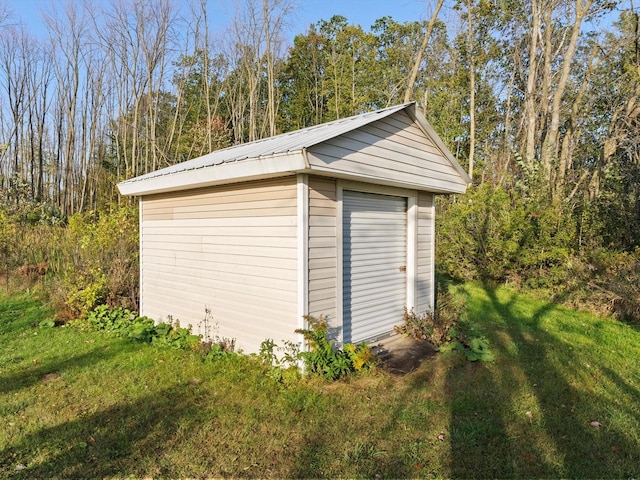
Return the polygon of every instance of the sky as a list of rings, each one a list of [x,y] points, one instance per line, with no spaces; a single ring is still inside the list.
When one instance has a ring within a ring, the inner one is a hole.
[[[297,6],[290,34],[292,39],[295,34],[304,33],[309,25],[322,19],[327,20],[336,15],[342,15],[352,24],[357,24],[368,30],[375,21],[384,16],[392,16],[396,21],[401,22],[426,19],[428,15],[428,5],[432,4],[434,0],[297,0]],[[60,7],[66,5],[67,0],[0,0],[0,4],[5,3],[18,19],[22,20],[33,34],[38,37],[44,34],[44,29],[40,13],[49,9],[52,3]],[[228,25],[228,15],[234,3],[230,0],[209,0],[209,18],[218,18],[221,26]],[[182,0],[174,0],[177,4]]]

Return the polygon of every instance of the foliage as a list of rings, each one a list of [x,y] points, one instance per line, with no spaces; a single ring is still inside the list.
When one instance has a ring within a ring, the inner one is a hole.
[[[130,308],[136,308],[138,281],[138,227],[137,208],[114,206],[107,210],[72,215],[66,222],[44,223],[29,223],[19,216],[9,214],[0,207],[0,251],[6,251],[4,267],[18,280],[36,267],[41,266],[39,274],[46,281],[39,286],[41,293],[48,297],[57,312],[57,317],[62,320],[78,318],[103,302],[113,306],[119,305]]]
[[[435,309],[427,311],[422,314],[417,314],[412,310],[405,309],[403,325],[393,327],[397,332],[420,341],[427,341],[442,352],[455,350],[461,353],[470,361],[493,361],[494,357],[490,351],[489,342],[485,336],[478,332],[476,327],[472,325],[473,319],[465,319],[466,312],[463,297],[460,292],[452,292],[449,285],[442,280],[439,285]]]
[[[572,252],[574,225],[559,205],[544,205],[543,199],[521,196],[516,192],[508,192],[503,187],[485,184],[469,189],[465,196],[441,203],[438,217],[438,263],[447,274],[460,279],[478,279],[494,281],[514,281],[532,286],[557,285],[565,281],[567,273],[563,266]]]
[[[284,348],[279,346],[271,339],[266,339],[261,344],[257,356],[261,362],[268,370],[268,375],[280,383],[287,385],[297,382],[301,377],[300,367],[299,369],[301,359],[299,349],[296,345],[289,341],[285,342]],[[278,350],[281,354],[276,353]]]
[[[322,377],[328,380],[335,380],[355,372],[369,369],[375,364],[376,358],[369,346],[365,342],[358,345],[348,343],[343,345],[342,349],[336,348],[333,341],[329,340],[327,336],[328,324],[323,316],[316,318],[309,316],[304,316],[309,328],[295,330],[302,335],[308,343],[309,351],[301,351],[298,356],[303,360],[305,367],[308,372]]]
[[[439,347],[451,341],[452,337],[451,332],[457,324],[464,307],[460,297],[455,299],[448,288],[442,284],[441,288],[437,289],[436,309],[426,311],[422,314],[416,314],[413,309],[409,310],[405,308],[404,317],[404,324],[395,327],[396,332],[406,336],[409,336],[417,340],[427,341],[436,347]]]
[[[134,312],[122,307],[111,308],[106,305],[101,305],[86,314],[86,323],[94,329],[107,331],[117,336],[130,338],[138,341],[164,347],[195,350],[200,345],[200,337],[192,334],[190,329],[181,327],[178,322],[170,323],[155,323],[153,319],[139,316]]]

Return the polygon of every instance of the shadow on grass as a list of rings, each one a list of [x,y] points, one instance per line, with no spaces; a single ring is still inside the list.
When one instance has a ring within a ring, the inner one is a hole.
[[[9,335],[13,335],[23,330],[30,323],[37,323],[45,319],[51,312],[39,302],[33,298],[28,296],[5,297],[0,297],[0,336]]]
[[[44,461],[28,463],[26,469],[15,473],[15,478],[50,478],[54,477],[73,478],[94,478],[132,475],[137,476],[166,475],[171,473],[150,469],[148,458],[157,459],[162,456],[162,451],[175,434],[181,418],[190,413],[193,406],[193,396],[183,387],[174,386],[137,399],[132,402],[119,404],[105,410],[54,426],[43,429],[23,438],[21,442],[0,453],[0,462],[6,463],[10,457],[18,460],[26,452],[32,453],[35,445],[41,446],[42,451],[36,458],[44,453]]]
[[[102,362],[122,353],[121,349],[115,348],[96,348],[88,352],[82,354],[53,361],[48,361],[42,364],[38,364],[31,368],[21,370],[11,375],[5,376],[0,376],[0,394],[6,394],[26,388],[30,387],[41,381],[47,381],[47,376],[56,376],[62,374],[71,368],[75,369],[88,367],[94,364]],[[133,344],[124,344],[123,348],[133,348]]]
[[[640,450],[633,438],[637,431],[624,431],[609,420],[607,405],[609,399],[598,389],[599,383],[590,381],[589,365],[580,364],[581,354],[574,355],[572,348],[567,342],[548,332],[542,323],[552,318],[557,306],[552,301],[530,313],[517,306],[515,293],[506,300],[498,298],[497,289],[486,287],[487,300],[471,306],[470,318],[490,317],[494,328],[489,335],[493,351],[498,359],[495,365],[471,365],[465,369],[450,370],[447,382],[452,394],[449,400],[451,407],[451,476],[470,478],[503,477],[519,478],[528,477],[616,478],[638,475],[631,465],[640,465]],[[638,400],[638,392],[627,384],[617,373],[603,369],[604,373],[617,390],[626,392],[630,399]],[[593,427],[590,421],[599,421],[603,426]],[[477,370],[475,378],[464,370]],[[584,382],[580,381],[581,375],[588,375]]]

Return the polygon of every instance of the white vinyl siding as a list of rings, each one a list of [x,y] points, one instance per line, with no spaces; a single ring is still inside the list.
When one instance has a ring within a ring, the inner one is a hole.
[[[418,199],[417,242],[417,267],[416,274],[417,290],[416,313],[423,313],[433,308],[435,283],[434,272],[434,194],[426,192],[419,192]]]
[[[317,318],[321,314],[325,316],[330,325],[335,326],[337,321],[337,217],[336,199],[337,191],[335,179],[316,177],[309,177],[309,314]]]
[[[256,352],[261,342],[268,338],[295,341],[297,324],[297,248],[296,177],[282,178],[148,196],[143,199],[141,219],[142,246],[141,251],[142,274],[141,278],[142,314],[164,322],[169,315],[183,326],[190,324],[196,333],[237,339],[236,347],[248,352]],[[204,328],[205,309],[212,310],[208,333]]]
[[[373,339],[393,331],[393,326],[401,322],[406,300],[407,220],[407,199],[402,197],[350,191],[344,190],[342,198],[342,248],[343,264],[342,268],[343,284],[343,342],[357,342]]]
[[[307,154],[311,168],[350,178],[357,175],[370,180],[375,179],[382,184],[410,186],[437,191],[457,191],[464,192],[467,183],[442,152],[435,144],[405,112],[399,112],[393,116],[387,117],[360,128],[330,139],[309,149]]]

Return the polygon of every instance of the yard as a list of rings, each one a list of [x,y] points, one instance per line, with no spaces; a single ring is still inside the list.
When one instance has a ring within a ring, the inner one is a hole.
[[[0,297],[0,476],[13,478],[54,477],[194,477],[217,476],[250,477],[442,477],[471,478],[504,477],[638,478],[640,469],[640,333],[637,328],[519,295],[506,288],[486,288],[478,284],[461,285],[471,317],[490,340],[495,362],[471,363],[455,352],[438,354],[409,375],[395,376],[381,370],[331,384],[315,379],[281,383],[258,362],[248,357],[233,357],[206,363],[195,353],[155,347],[68,326],[39,326],[50,315],[46,307],[28,296]]]

